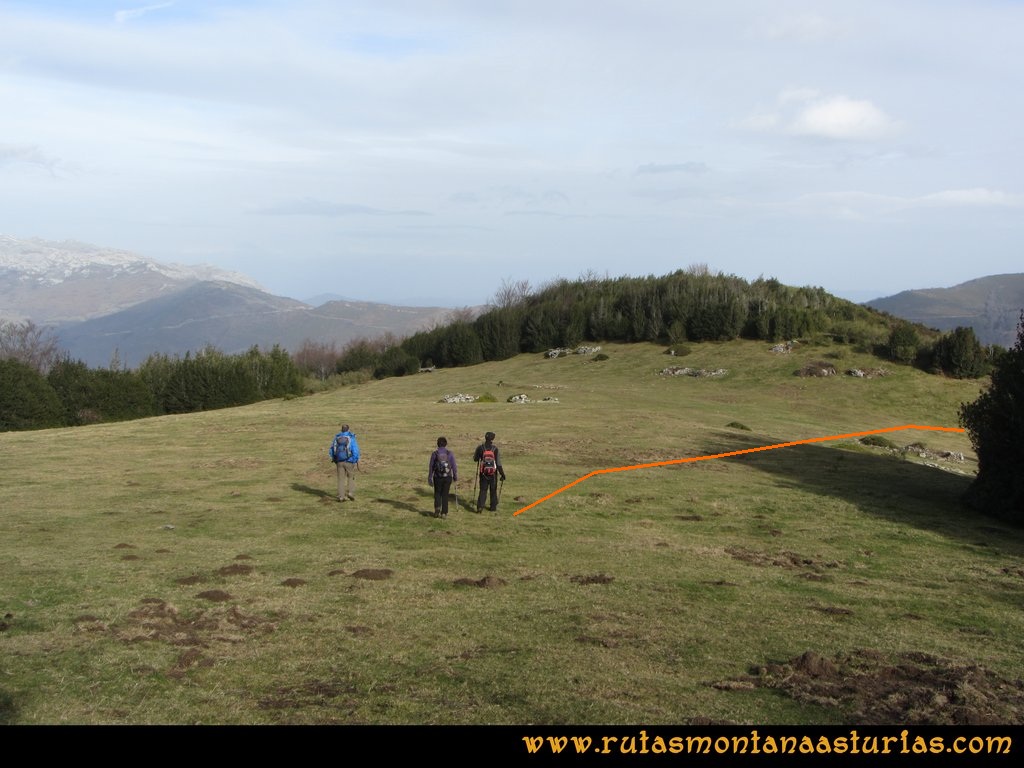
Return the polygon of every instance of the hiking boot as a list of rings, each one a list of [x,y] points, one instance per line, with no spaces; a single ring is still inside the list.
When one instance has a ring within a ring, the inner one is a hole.
[[[355,501],[356,500],[354,495],[352,494],[348,494],[347,498],[351,501]]]
[[[346,500],[347,499],[343,496],[338,496],[337,499],[340,502],[345,502]]]
[[[483,509],[483,508],[479,506],[477,507],[476,508],[476,513],[478,514],[482,513]]]

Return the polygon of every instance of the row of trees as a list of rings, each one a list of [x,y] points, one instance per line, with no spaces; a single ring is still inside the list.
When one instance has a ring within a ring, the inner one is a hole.
[[[257,346],[242,354],[229,355],[212,348],[175,358],[153,354],[138,370],[92,369],[82,362],[63,358],[49,364],[48,369],[12,355],[0,359],[0,431],[78,425],[237,406],[277,397],[299,394],[303,391],[303,375],[287,353],[276,346],[269,352],[262,352]]]

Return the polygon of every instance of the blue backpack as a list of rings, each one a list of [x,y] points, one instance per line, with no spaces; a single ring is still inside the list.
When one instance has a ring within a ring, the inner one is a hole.
[[[330,454],[332,461],[336,463],[348,461],[353,456],[353,442],[348,435],[339,434],[335,438],[330,449]]]

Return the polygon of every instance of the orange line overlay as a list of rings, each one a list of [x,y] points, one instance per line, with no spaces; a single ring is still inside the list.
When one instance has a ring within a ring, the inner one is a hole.
[[[592,477],[603,474],[687,463],[729,457],[756,452],[807,444],[905,430],[909,429],[962,433],[966,430],[960,428],[914,425],[903,425],[894,427],[851,433],[806,439],[710,455],[595,470],[562,487],[515,512],[513,516],[517,516],[529,509]]]

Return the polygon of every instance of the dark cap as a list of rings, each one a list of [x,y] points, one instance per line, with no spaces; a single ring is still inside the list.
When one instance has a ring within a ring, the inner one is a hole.
[[[485,435],[485,440],[489,441],[494,439],[495,437],[495,433],[488,431]]]

